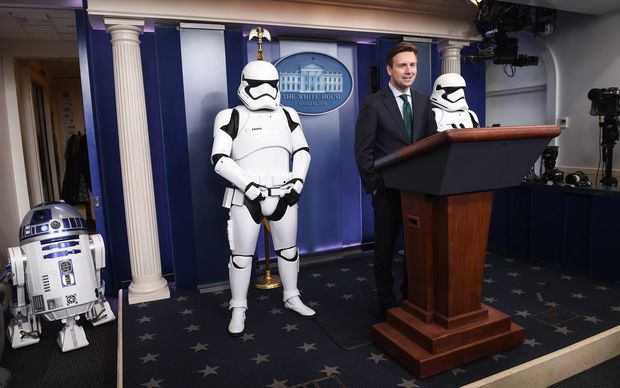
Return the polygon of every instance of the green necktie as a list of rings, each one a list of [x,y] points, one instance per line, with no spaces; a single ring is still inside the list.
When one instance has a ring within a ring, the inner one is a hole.
[[[403,94],[399,96],[403,101],[403,116],[405,127],[406,127],[408,136],[410,142],[412,139],[412,113],[411,106],[409,102],[407,94]]]

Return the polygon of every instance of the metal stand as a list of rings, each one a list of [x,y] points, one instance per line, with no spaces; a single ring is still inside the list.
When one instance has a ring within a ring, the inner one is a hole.
[[[267,220],[263,217],[264,234],[265,256],[265,275],[256,277],[255,280],[254,286],[259,289],[271,289],[278,288],[282,286],[279,276],[271,274],[270,267],[269,239],[269,225]]]
[[[618,118],[613,116],[605,116],[603,122],[599,123],[602,131],[601,138],[602,158],[604,166],[604,174],[600,182],[604,187],[617,187],[618,182],[616,178],[612,176],[613,154],[613,149],[620,136]]]

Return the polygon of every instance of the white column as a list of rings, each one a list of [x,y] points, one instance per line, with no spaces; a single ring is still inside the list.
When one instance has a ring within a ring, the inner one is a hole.
[[[167,283],[162,276],[152,173],[144,88],[140,49],[140,38],[144,25],[144,20],[103,19],[111,36],[113,55],[114,78],[121,168],[132,281],[128,290],[128,299],[131,304],[169,298],[170,294]]]
[[[452,73],[460,74],[461,50],[463,47],[468,46],[471,42],[454,40],[444,39],[439,41],[438,46],[440,51],[441,69],[441,74]]]

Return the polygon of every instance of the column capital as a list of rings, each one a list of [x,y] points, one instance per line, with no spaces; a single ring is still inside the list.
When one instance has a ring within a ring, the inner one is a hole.
[[[449,39],[442,39],[438,41],[438,48],[440,52],[444,50],[445,49],[461,49],[467,46],[472,42],[468,41]]]
[[[145,24],[145,20],[134,19],[110,18],[103,18],[104,24],[106,26],[106,30],[109,32],[120,29],[135,31],[139,33],[143,32]]]
[[[447,39],[443,39],[438,42],[438,48],[440,52],[441,70],[441,74],[450,73],[455,73],[460,74],[461,49],[471,43],[468,41]]]

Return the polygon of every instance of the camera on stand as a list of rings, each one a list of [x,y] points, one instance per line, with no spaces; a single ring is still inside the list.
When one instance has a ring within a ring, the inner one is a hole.
[[[618,116],[620,116],[620,89],[616,87],[602,88],[592,88],[588,93],[588,97],[592,102],[590,111],[590,115],[602,117],[599,123],[601,130],[601,141],[602,159],[604,166],[604,171],[603,176],[600,182],[603,186],[612,187],[617,186],[617,179],[612,176],[613,152],[613,148],[619,139],[619,125]]]
[[[466,63],[477,63],[486,60],[492,60],[494,64],[506,65],[519,67],[524,66],[536,66],[539,58],[518,52],[518,38],[507,34],[523,31],[529,31],[535,34],[550,34],[554,29],[553,24],[557,17],[557,13],[554,9],[518,4],[509,1],[481,0],[478,5],[478,9],[474,23],[482,38],[477,52],[465,56]]]
[[[565,179],[565,183],[570,186],[575,187],[591,187],[591,184],[587,175],[587,174],[582,171],[577,171],[566,175]]]
[[[542,183],[552,185],[563,183],[564,179],[564,173],[560,170],[555,167],[559,151],[559,146],[547,146],[543,152],[541,157],[545,170],[540,176],[537,180],[538,183]]]

